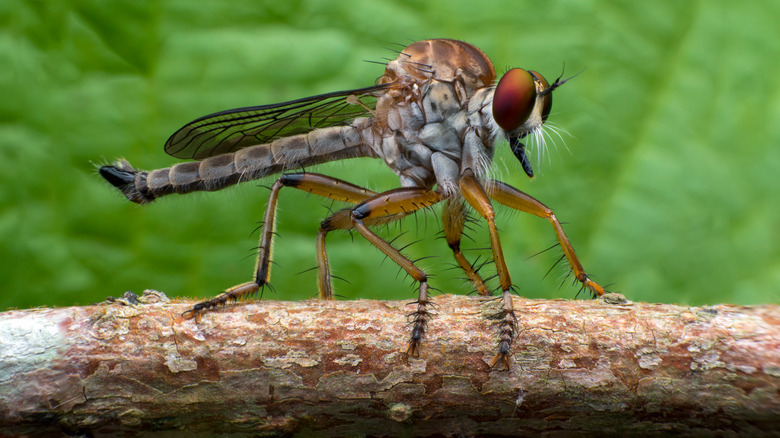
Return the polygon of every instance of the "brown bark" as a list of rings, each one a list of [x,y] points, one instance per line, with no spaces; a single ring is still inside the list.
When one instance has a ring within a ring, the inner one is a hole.
[[[232,306],[205,314],[200,325],[178,316],[193,303],[168,301],[163,294],[148,291],[136,305],[130,298],[93,306],[12,311],[0,314],[0,434],[48,435],[54,432],[89,435],[116,433],[174,436],[210,433],[235,436],[310,434],[320,436],[375,435],[397,436],[454,435],[517,435],[564,431],[703,434],[730,432],[776,435],[780,421],[780,309],[775,305],[744,307],[727,305],[695,308],[656,304],[514,299],[518,325],[511,371],[493,371],[486,365],[495,353],[497,338],[490,316],[501,304],[476,297],[444,295],[434,298],[438,315],[430,321],[420,359],[408,358],[404,352],[409,335],[404,315],[413,308],[399,301],[262,301]]]

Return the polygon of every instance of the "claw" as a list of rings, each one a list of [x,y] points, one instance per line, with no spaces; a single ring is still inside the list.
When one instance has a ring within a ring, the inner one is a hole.
[[[584,280],[581,280],[583,285],[595,296],[601,296],[608,292],[602,287],[596,283],[591,280],[586,276]]]
[[[508,353],[499,352],[493,357],[489,363],[490,367],[498,371],[506,371],[510,370],[509,357]]]
[[[409,342],[406,352],[407,356],[417,358],[419,358],[420,354],[420,344],[419,340],[414,339],[414,334],[412,338]]]

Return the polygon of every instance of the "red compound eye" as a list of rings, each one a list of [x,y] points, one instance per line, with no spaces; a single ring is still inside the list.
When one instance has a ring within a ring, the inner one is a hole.
[[[495,90],[493,101],[493,115],[496,122],[503,130],[510,132],[515,130],[527,120],[533,110],[536,100],[536,88],[533,75],[525,70],[516,68],[508,71],[500,80]]]

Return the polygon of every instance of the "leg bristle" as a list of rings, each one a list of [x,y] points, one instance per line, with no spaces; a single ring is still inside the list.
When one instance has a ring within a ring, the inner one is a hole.
[[[427,281],[420,282],[420,288],[418,300],[416,301],[417,309],[406,316],[412,328],[412,332],[406,352],[409,357],[419,357],[421,341],[424,339],[428,323],[431,317],[431,313],[427,308],[429,304],[433,305],[428,298],[428,291]]]
[[[243,297],[257,293],[262,286],[255,282],[248,282],[233,287],[208,300],[195,304],[192,308],[182,313],[182,317],[186,319],[195,318],[196,323],[200,323],[202,315],[206,312],[217,307],[225,308],[229,301],[236,302]]]

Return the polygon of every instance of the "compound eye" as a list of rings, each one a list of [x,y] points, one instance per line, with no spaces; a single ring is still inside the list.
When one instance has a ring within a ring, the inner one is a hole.
[[[531,73],[522,69],[516,68],[508,71],[500,80],[495,90],[493,100],[493,115],[496,122],[503,130],[510,132],[516,130],[528,119],[535,105],[537,93],[534,78]]]
[[[544,97],[541,117],[543,122],[545,122],[551,110],[552,102],[552,93],[548,92]],[[529,71],[542,85],[542,90],[548,89],[550,87],[548,82],[541,74],[535,71]]]

